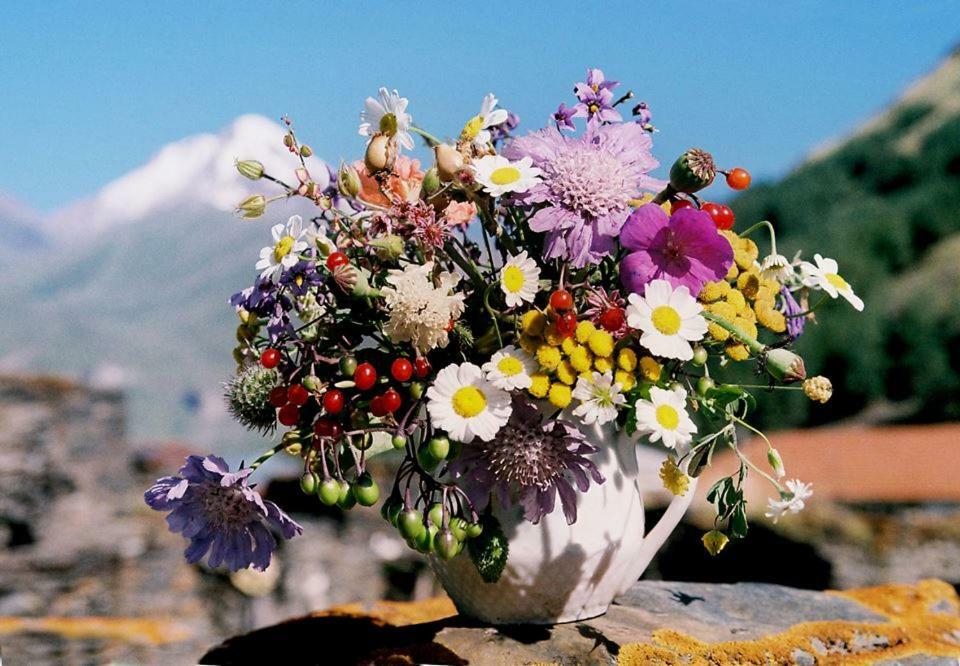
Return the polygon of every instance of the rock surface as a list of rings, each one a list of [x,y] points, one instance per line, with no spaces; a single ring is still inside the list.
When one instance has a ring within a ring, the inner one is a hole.
[[[343,606],[235,637],[212,649],[200,661],[205,664],[269,663],[281,658],[284,664],[469,664],[473,665],[566,664],[794,664],[806,666],[833,664],[956,664],[960,654],[960,601],[952,586],[936,579],[909,585],[892,585],[839,592],[812,592],[773,585],[746,583],[723,585],[639,581],[601,617],[552,627],[493,627],[480,625],[460,616],[446,598],[407,603],[381,602],[371,607]]]

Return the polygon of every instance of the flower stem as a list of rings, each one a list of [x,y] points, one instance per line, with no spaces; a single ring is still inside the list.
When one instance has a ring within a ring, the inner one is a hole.
[[[443,143],[440,139],[419,127],[412,125],[410,128],[410,130],[424,138],[429,146],[432,147]]]
[[[766,225],[769,231],[771,242],[771,255],[777,255],[777,249],[775,232],[773,224],[766,220],[758,222],[738,234],[742,238],[746,237],[755,230]]]
[[[723,318],[709,311],[703,311],[702,314],[705,318],[715,323],[728,331],[735,336],[755,354],[761,354],[766,350],[765,346],[749,335],[739,327]]]
[[[473,282],[475,286],[480,289],[485,287],[486,283],[482,276],[474,264],[462,255],[451,240],[447,240],[444,245],[444,249],[450,257],[467,275]]]
[[[811,307],[807,311],[789,315],[785,315],[789,318],[793,318],[804,317],[809,315],[813,313],[830,298],[828,293],[824,293],[818,301]]]
[[[249,466],[250,470],[255,470],[265,462],[274,456],[281,450],[285,448],[282,438],[275,446],[261,454],[257,459],[252,462]]]

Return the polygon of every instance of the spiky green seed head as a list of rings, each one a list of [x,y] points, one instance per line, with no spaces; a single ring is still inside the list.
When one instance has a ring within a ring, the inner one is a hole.
[[[279,384],[279,376],[276,370],[264,368],[257,364],[240,369],[237,374],[225,384],[225,392],[230,412],[237,421],[249,429],[267,433],[272,432],[276,425],[276,411],[268,402],[269,393]]]

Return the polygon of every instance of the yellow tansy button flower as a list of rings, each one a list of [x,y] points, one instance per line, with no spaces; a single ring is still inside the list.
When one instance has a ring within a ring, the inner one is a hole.
[[[561,360],[561,354],[559,348],[548,345],[541,345],[536,352],[536,358],[542,369],[552,372],[557,368]]]
[[[579,346],[574,348],[569,355],[569,359],[574,369],[578,372],[587,372],[591,370],[593,361],[593,356],[587,348]]]
[[[572,399],[572,391],[570,387],[560,383],[554,383],[550,386],[548,398],[551,404],[558,408],[564,408],[568,406]]]
[[[594,368],[601,374],[612,370],[614,366],[612,359],[607,356],[598,356],[594,358]]]
[[[527,335],[536,337],[542,334],[547,324],[547,320],[543,313],[537,310],[529,310],[521,316],[520,323],[521,332]]]
[[[631,372],[636,369],[638,361],[637,354],[631,349],[625,348],[620,350],[617,356],[617,364],[618,368]]]
[[[591,351],[598,356],[608,357],[613,353],[614,343],[612,335],[608,332],[604,330],[595,330],[588,338],[587,343]]]
[[[636,384],[636,377],[630,372],[622,370],[617,370],[614,376],[614,380],[621,385],[621,389],[625,392],[631,390]]]
[[[556,378],[563,383],[571,386],[576,382],[577,376],[577,372],[569,361],[563,360],[557,368],[556,373]]]
[[[639,362],[640,374],[647,380],[651,382],[655,382],[659,381],[662,371],[662,365],[650,356],[643,356]]]
[[[529,391],[534,397],[543,398],[547,396],[550,386],[550,380],[548,375],[541,373],[536,373],[530,376],[532,381]]]
[[[593,333],[597,330],[593,323],[589,321],[582,321],[577,324],[575,333],[576,341],[580,343],[587,343]]]

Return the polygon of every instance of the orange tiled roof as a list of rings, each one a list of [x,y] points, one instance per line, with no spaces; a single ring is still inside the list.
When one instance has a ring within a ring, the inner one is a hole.
[[[960,423],[929,425],[867,427],[861,426],[819,428],[768,433],[773,446],[778,449],[785,463],[786,478],[796,478],[812,483],[816,498],[837,501],[856,502],[960,502]],[[724,450],[713,457],[713,466],[702,474],[701,487],[706,488],[716,480],[735,471],[737,464],[732,451]],[[740,448],[762,469],[767,470],[765,446],[760,440],[752,440]],[[754,494],[769,495],[769,484],[753,473],[747,499],[763,499]]]

